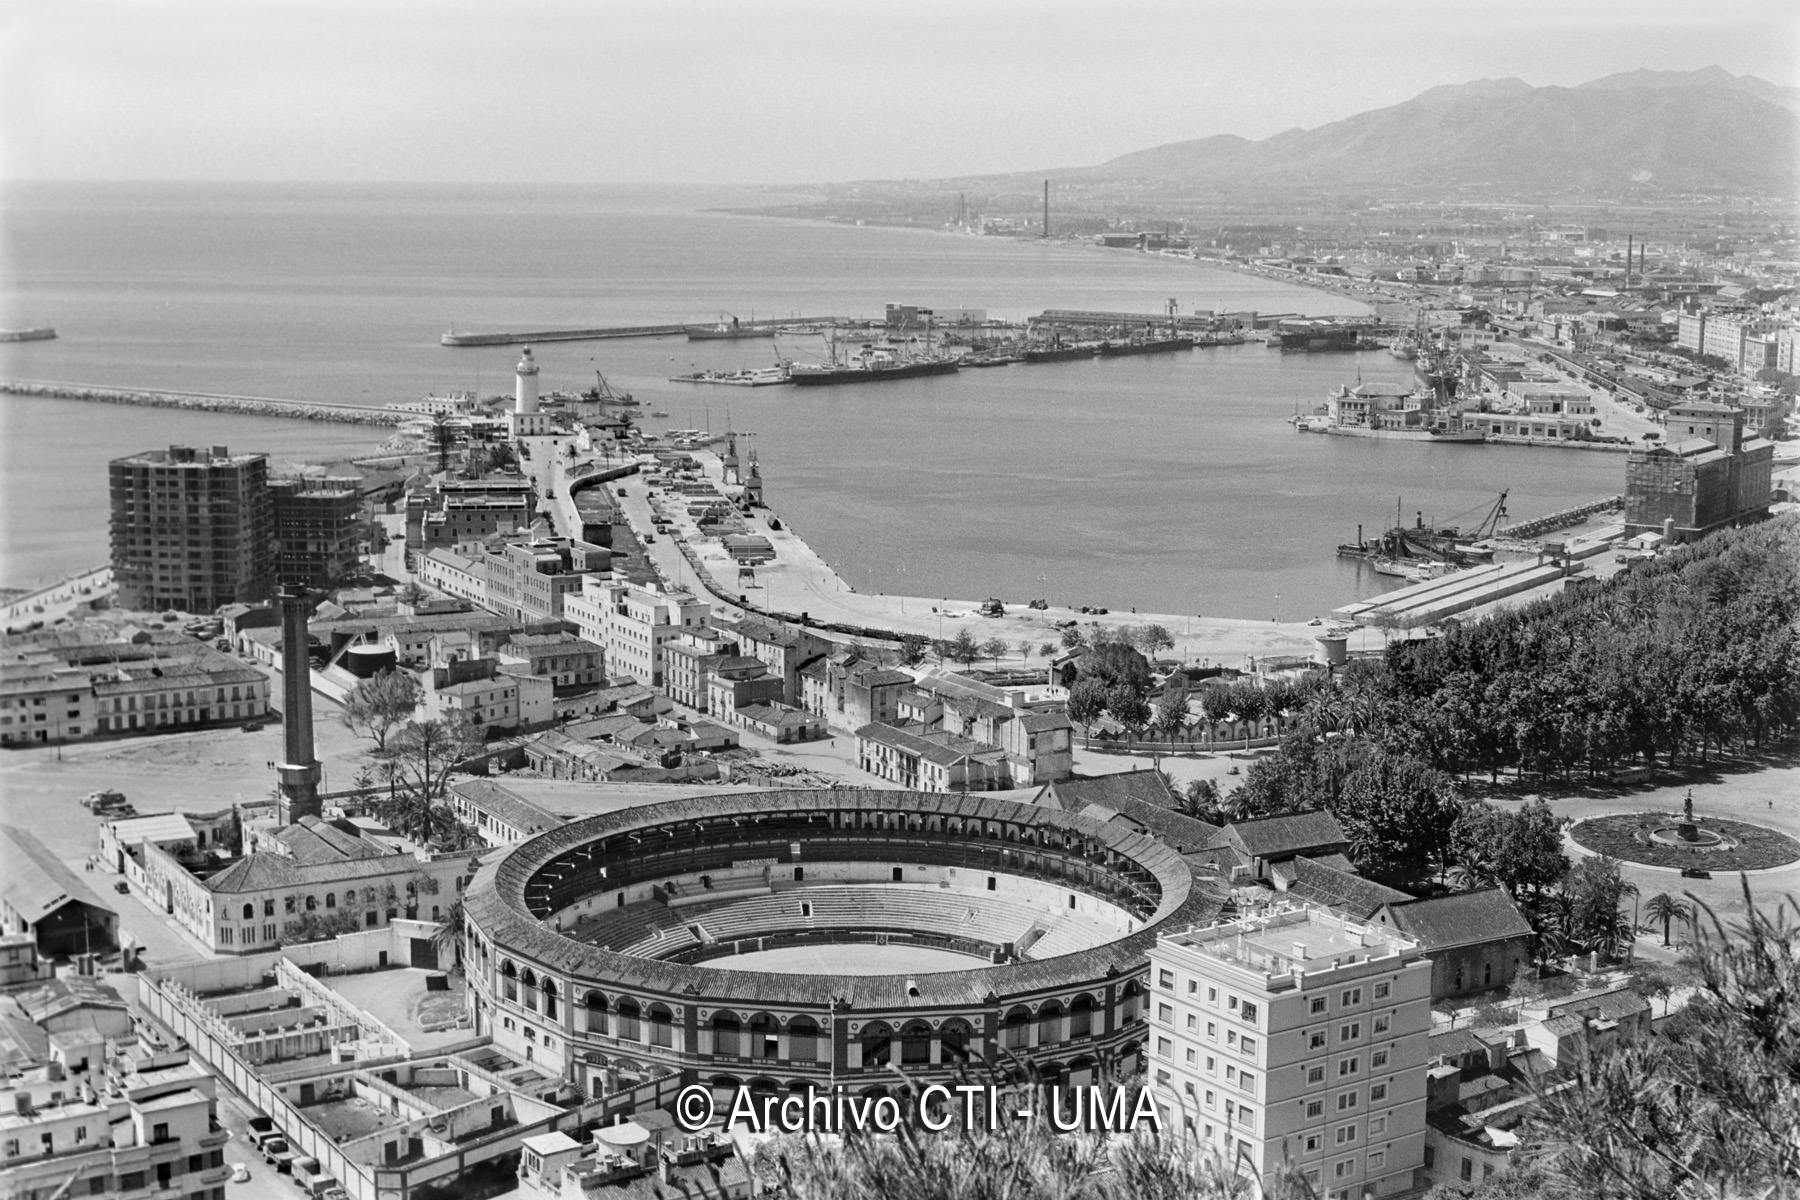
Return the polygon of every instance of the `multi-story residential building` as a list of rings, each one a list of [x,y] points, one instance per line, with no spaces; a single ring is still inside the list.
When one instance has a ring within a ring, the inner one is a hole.
[[[723,657],[711,665],[707,670],[705,712],[727,722],[737,723],[737,709],[779,703],[782,690],[782,681],[771,673],[760,659],[740,655]]]
[[[213,1079],[182,1051],[128,1058],[110,1053],[106,1037],[91,1029],[51,1035],[48,1053],[38,1061],[9,1062],[9,1076],[0,1088],[0,1192],[10,1197],[159,1196],[174,1200],[223,1200],[229,1173],[222,1149],[230,1134],[218,1123]]]
[[[604,578],[610,571],[610,551],[604,547],[579,540],[564,538],[511,539],[484,551],[483,558],[487,579],[487,595],[479,603],[497,614],[523,621],[559,619],[563,616],[565,597],[579,593],[588,578]]]
[[[1334,1200],[1360,1200],[1410,1191],[1424,1157],[1431,966],[1416,944],[1385,929],[1309,905],[1287,905],[1259,915],[1159,937],[1149,956],[1148,1070],[1155,1102],[1168,1128],[1183,1126],[1267,1187],[1289,1167],[1297,1168],[1316,1195]]]
[[[709,626],[681,630],[676,638],[664,644],[663,691],[675,702],[704,712],[708,702],[707,691],[708,674],[714,665],[741,653],[740,644],[731,635]]]
[[[1698,353],[1704,352],[1708,313],[1702,310],[1681,313],[1678,319],[1676,345]]]
[[[530,529],[538,504],[530,482],[522,477],[505,476],[474,480],[445,480],[431,489],[409,494],[406,501],[407,550],[417,557],[432,549],[445,548],[461,543]]]
[[[998,790],[1009,786],[1004,757],[1000,751],[960,736],[914,724],[894,725],[873,721],[855,731],[859,767],[906,790],[945,792]]]
[[[548,678],[558,694],[596,687],[605,684],[603,648],[597,644],[565,634],[515,634],[497,652],[503,672],[518,668],[526,675]]]
[[[872,722],[892,724],[899,722],[899,701],[902,694],[915,685],[913,677],[866,655],[858,649],[846,647],[837,650],[828,657],[814,659],[801,672],[801,707],[824,717],[832,727],[853,732]]]
[[[768,666],[770,673],[780,678],[783,686],[781,702],[792,707],[802,707],[800,672],[806,665],[832,649],[832,643],[808,630],[752,616],[747,616],[729,627],[738,642],[741,653],[760,659]]]
[[[615,677],[626,675],[659,690],[664,684],[664,648],[687,630],[706,625],[711,605],[686,591],[664,589],[654,584],[609,583],[592,576],[585,579],[581,594],[566,597],[563,616],[574,623],[582,639],[604,646],[608,673]]]
[[[203,449],[176,445],[112,460],[109,467],[113,574],[121,608],[152,610],[171,608],[206,614],[232,602],[255,602],[271,594],[275,576],[275,528],[265,454],[231,454],[224,445]]]
[[[488,599],[489,576],[484,552],[479,543],[468,543],[450,547],[435,548],[425,552],[416,562],[415,569],[419,583],[443,593],[485,607]]]
[[[499,660],[490,658],[460,658],[440,663],[421,675],[423,687],[421,706],[430,719],[442,720],[460,712],[479,730],[512,730],[520,725],[520,694],[523,681],[515,675],[499,671]]]
[[[270,686],[267,676],[190,638],[139,643],[100,639],[38,645],[24,644],[0,670],[0,745],[49,744],[175,727],[195,727],[265,716]]]
[[[277,551],[275,567],[276,579],[280,584],[325,589],[355,573],[359,563],[359,546],[362,536],[360,478],[288,478],[269,482]]]
[[[929,675],[919,681],[919,689],[932,698],[943,730],[1000,750],[1004,754],[1012,787],[1041,785],[1069,777],[1073,773],[1072,726],[1062,701],[1039,697],[1033,701],[1023,690],[1001,688],[964,676],[946,673]]]

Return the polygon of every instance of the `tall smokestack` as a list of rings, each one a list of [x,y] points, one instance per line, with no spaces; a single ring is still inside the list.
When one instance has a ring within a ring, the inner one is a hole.
[[[1625,266],[1625,284],[1628,289],[1631,283],[1634,247],[1633,249],[1633,235],[1628,234],[1627,256]]]
[[[319,792],[322,769],[314,754],[307,626],[310,604],[305,589],[285,587],[279,597],[282,621],[283,718],[285,759],[278,767],[279,793],[277,808],[278,825],[291,825],[303,817],[323,815]]]
[[[1049,213],[1050,180],[1046,179],[1043,183],[1043,222],[1042,237],[1046,239],[1050,236]]]

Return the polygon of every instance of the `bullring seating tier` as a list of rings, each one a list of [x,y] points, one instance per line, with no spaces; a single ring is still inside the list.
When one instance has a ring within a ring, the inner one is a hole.
[[[1089,916],[980,893],[916,885],[866,884],[791,888],[771,895],[732,898],[674,913],[657,903],[636,904],[581,921],[569,932],[581,941],[641,957],[662,959],[693,946],[715,942],[731,942],[798,930],[844,930],[877,934],[910,932],[959,938],[997,948],[1011,943],[1025,958],[1040,959],[1076,952],[1117,939],[1128,931]]]

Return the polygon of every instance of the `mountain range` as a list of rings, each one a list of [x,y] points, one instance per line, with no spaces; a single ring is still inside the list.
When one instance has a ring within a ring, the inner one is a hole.
[[[1574,87],[1535,87],[1517,78],[1487,79],[1430,89],[1405,102],[1309,129],[1294,129],[1256,141],[1228,134],[1152,147],[1095,166],[1046,171],[1052,177],[1110,182],[1162,182],[1235,195],[1281,190],[1368,192],[1471,191],[1518,197],[1644,192],[1717,193],[1765,196],[1800,196],[1800,90],[1711,67],[1690,72],[1638,70],[1608,76]]]

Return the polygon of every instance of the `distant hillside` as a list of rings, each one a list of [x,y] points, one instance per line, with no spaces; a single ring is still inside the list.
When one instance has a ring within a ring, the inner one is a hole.
[[[1295,129],[1256,142],[1229,134],[1153,147],[1100,165],[1053,173],[1110,181],[1161,180],[1238,193],[1273,189],[1440,190],[1472,189],[1517,197],[1636,190],[1796,195],[1796,165],[1800,160],[1800,91],[1714,67],[1692,72],[1632,71],[1571,88],[1535,87],[1513,78],[1436,87],[1404,103],[1307,130]]]

